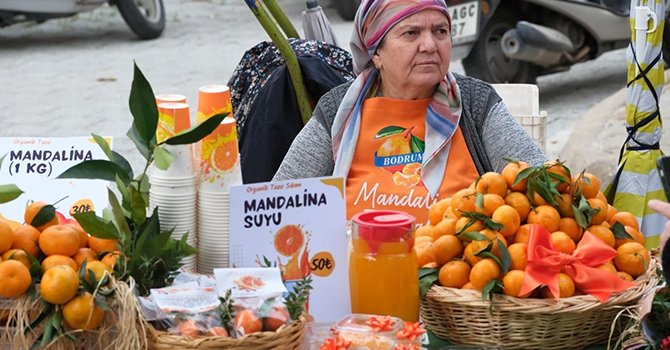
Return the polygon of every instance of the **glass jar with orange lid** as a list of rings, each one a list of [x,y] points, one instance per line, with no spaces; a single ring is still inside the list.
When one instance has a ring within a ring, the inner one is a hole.
[[[386,210],[382,211],[366,211],[355,215],[352,219],[352,232],[349,253],[349,271],[351,306],[354,313],[396,316],[407,322],[417,322],[419,317],[418,261],[413,249],[414,235],[413,225],[416,218],[404,212]]]

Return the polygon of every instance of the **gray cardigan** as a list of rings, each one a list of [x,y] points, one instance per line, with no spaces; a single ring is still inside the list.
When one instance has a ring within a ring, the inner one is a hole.
[[[476,79],[455,74],[461,92],[462,114],[459,125],[475,165],[480,174],[490,171],[500,171],[506,163],[504,157],[526,161],[532,165],[539,165],[546,161],[546,157],[532,139],[510,114],[502,101],[490,84]],[[339,105],[351,83],[345,83],[326,93],[319,101],[310,120],[295,138],[272,181],[301,178],[331,176],[334,168],[333,154],[331,140],[331,127]]]

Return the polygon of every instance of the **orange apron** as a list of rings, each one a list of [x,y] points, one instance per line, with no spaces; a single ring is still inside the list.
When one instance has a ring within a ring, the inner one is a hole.
[[[354,155],[346,183],[347,215],[348,219],[365,209],[389,210],[400,210],[415,216],[418,223],[428,223],[428,207],[438,200],[449,197],[457,191],[470,185],[479,175],[470,154],[459,126],[452,138],[447,167],[437,197],[431,197],[421,180],[420,169],[423,157],[425,134],[425,114],[430,99],[412,100],[399,100],[380,97],[365,99],[362,107],[360,131]]]

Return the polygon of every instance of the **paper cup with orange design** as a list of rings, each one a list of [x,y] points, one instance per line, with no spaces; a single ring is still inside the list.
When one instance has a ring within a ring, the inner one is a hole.
[[[228,192],[229,186],[242,184],[242,178],[238,145],[236,122],[233,117],[226,117],[216,129],[209,135],[202,140],[200,154],[200,169],[202,176],[200,189],[207,191]]]
[[[156,132],[157,142],[160,143],[182,131],[190,128],[190,114],[189,105],[185,103],[173,102],[165,102],[158,104],[159,119]]]
[[[200,123],[217,114],[232,113],[232,108],[230,90],[227,85],[206,85],[198,88],[198,108],[196,120]]]

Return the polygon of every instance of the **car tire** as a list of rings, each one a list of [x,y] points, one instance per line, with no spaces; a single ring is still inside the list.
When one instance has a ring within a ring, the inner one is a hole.
[[[361,0],[335,0],[335,6],[339,15],[344,19],[350,21],[354,19],[355,15],[360,4]]]
[[[145,40],[157,38],[161,35],[165,27],[166,17],[163,2],[162,0],[116,0],[115,2],[118,9],[127,24],[136,35],[141,39]]]
[[[473,77],[492,83],[535,83],[537,76],[539,75],[540,67],[531,63],[523,61],[511,59],[505,56],[502,51],[501,44],[503,35],[509,30],[514,28],[519,18],[508,12],[504,11],[500,11],[495,14],[480,33],[476,43],[475,43],[468,56],[462,60],[463,67],[467,75]]]

